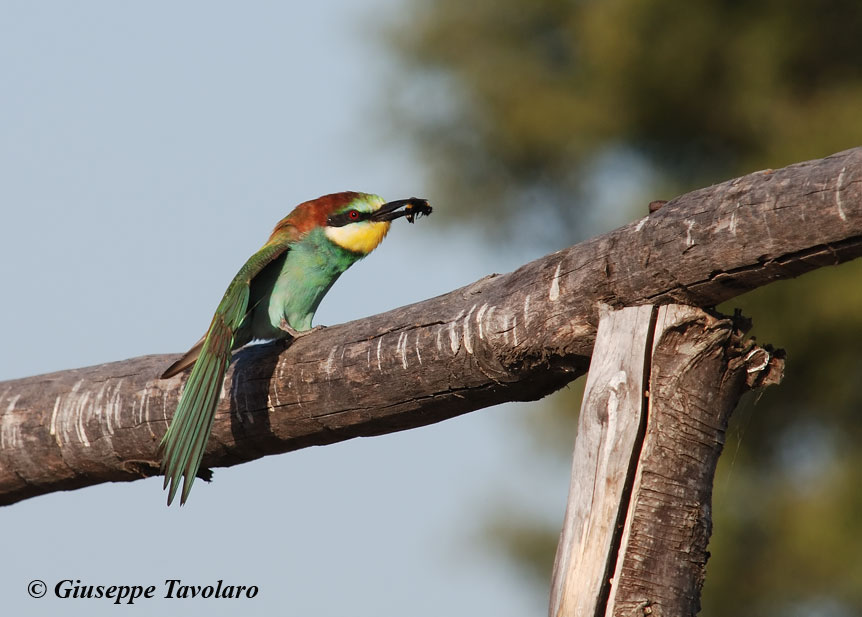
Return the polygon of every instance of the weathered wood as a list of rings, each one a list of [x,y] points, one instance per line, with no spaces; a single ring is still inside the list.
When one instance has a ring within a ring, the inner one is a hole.
[[[690,306],[670,305],[659,307],[653,324],[649,307],[641,307],[641,314],[627,308],[602,317],[579,421],[569,501],[554,570],[550,608],[551,617],[591,616],[626,617],[649,615],[685,616],[697,614],[707,556],[706,548],[711,531],[711,497],[714,474],[730,415],[745,390],[779,382],[784,361],[769,350],[742,343],[742,333],[730,319],[722,319]],[[648,397],[643,397],[645,379],[649,385]]]
[[[606,613],[606,617],[661,616],[694,616],[700,609],[700,596],[708,556],[707,545],[711,532],[711,495],[717,462],[723,447],[728,421],[742,394],[748,389],[778,383],[783,373],[784,360],[766,349],[744,344],[742,333],[730,319],[720,319],[694,307],[671,305],[659,308],[652,351],[648,419],[633,486]]]
[[[768,172],[759,172],[678,197],[651,215],[618,230],[534,261],[505,276],[492,276],[439,297],[350,324],[334,327],[300,340],[288,350],[276,344],[243,351],[229,373],[204,465],[224,466],[298,448],[420,426],[500,402],[541,398],[585,371],[592,348],[600,303],[619,306],[677,301],[707,307],[769,282],[862,255],[862,147],[822,159]],[[109,481],[130,480],[155,473],[155,447],[177,402],[183,378],[160,382],[155,378],[176,355],[144,357],[105,365],[0,383],[0,504],[39,494]]]
[[[599,322],[594,352],[579,418],[567,508],[554,566],[549,615],[553,616],[596,615],[598,605],[606,596],[608,572],[612,570],[619,535],[616,523],[624,517],[635,463],[640,452],[641,426],[646,414],[644,379],[648,371],[653,323],[654,307],[648,305],[603,312]]]

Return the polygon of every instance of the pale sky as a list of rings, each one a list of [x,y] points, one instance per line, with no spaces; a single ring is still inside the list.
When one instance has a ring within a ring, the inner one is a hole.
[[[525,259],[515,251],[481,252],[467,233],[444,231],[433,219],[448,216],[423,176],[421,162],[383,126],[386,90],[399,87],[384,53],[377,24],[402,8],[397,0],[315,3],[243,2],[6,2],[0,3],[0,272],[5,290],[0,308],[4,328],[0,380],[185,349],[200,336],[232,275],[294,204],[333,191],[360,189],[391,199],[419,195],[438,205],[434,216],[415,225],[396,224],[380,250],[344,274],[322,304],[316,323],[334,324],[437,295],[491,273],[511,270]],[[167,509],[160,479],[105,485],[31,499],[0,510],[4,533],[0,577],[0,604],[5,615],[237,615],[437,616],[542,614],[546,605],[482,539],[483,523],[492,514],[505,518],[505,494],[529,500],[551,521],[562,520],[568,470],[542,467],[529,438],[517,435],[533,406],[510,404],[422,429],[306,450],[216,471],[213,484],[197,483],[186,507]],[[157,585],[156,597],[119,610],[108,600],[55,599],[52,587],[63,578],[91,585]],[[255,600],[160,600],[168,577],[192,584],[258,585]],[[26,584],[43,579],[50,589],[45,599],[30,599]],[[416,255],[428,267],[415,272]]]

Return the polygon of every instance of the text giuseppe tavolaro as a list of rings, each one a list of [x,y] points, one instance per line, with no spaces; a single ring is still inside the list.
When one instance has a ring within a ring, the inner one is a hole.
[[[77,598],[110,599],[116,604],[124,603],[133,604],[137,599],[159,597],[167,599],[189,599],[194,598],[217,599],[255,598],[260,590],[256,585],[236,585],[226,584],[220,578],[215,584],[203,585],[188,585],[183,583],[181,579],[166,579],[160,589],[155,585],[98,585],[82,584],[81,580],[63,579],[54,586],[54,595],[58,598]]]

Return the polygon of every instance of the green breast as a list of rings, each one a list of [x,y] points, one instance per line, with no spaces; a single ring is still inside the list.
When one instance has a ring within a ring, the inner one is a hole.
[[[261,272],[252,282],[250,304],[252,308],[251,321],[252,338],[267,339],[284,337],[285,333],[278,327],[283,317],[289,326],[298,331],[310,329],[313,317],[323,297],[341,274],[363,256],[339,247],[327,239],[322,229],[317,227]]]

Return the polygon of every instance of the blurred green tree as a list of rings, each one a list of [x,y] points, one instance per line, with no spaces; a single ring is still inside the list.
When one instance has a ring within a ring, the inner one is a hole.
[[[414,2],[404,19],[389,27],[389,39],[403,61],[395,117],[425,155],[437,203],[450,206],[449,219],[523,243],[537,243],[548,249],[568,245],[600,227],[645,214],[647,202],[752,171],[824,156],[862,143],[862,4],[856,0],[775,0],[679,2],[675,0],[446,0]],[[754,319],[757,337],[788,349],[788,369],[784,384],[757,401],[749,399],[738,410],[716,483],[713,539],[704,595],[704,615],[862,615],[862,464],[860,408],[862,393],[858,341],[862,341],[862,264],[852,263],[760,289],[732,303]],[[546,587],[557,529],[525,520],[491,525],[512,555]],[[574,394],[556,398],[556,409],[575,409]],[[554,450],[570,457],[571,443]],[[560,422],[560,412],[549,414],[548,422]]]

